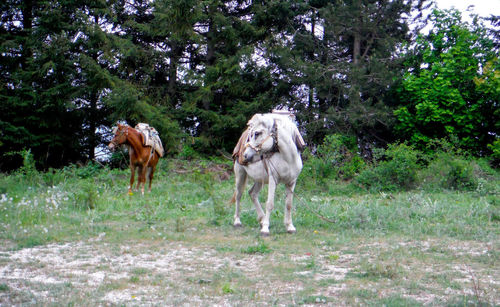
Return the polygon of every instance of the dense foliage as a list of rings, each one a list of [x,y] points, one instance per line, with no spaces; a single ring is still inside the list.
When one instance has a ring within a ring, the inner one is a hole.
[[[231,150],[250,116],[257,112],[268,112],[274,108],[288,107],[295,110],[300,127],[313,153],[326,136],[337,133],[354,142],[349,151],[355,159],[341,162],[346,177],[352,177],[364,163],[357,158],[372,158],[372,148],[386,145],[399,138],[421,148],[434,138],[454,136],[460,139],[461,147],[477,155],[498,155],[499,91],[498,31],[486,28],[477,18],[472,25],[464,24],[456,11],[435,12],[431,20],[432,31],[415,39],[420,26],[415,27],[425,7],[425,0],[278,1],[180,0],[95,0],[33,1],[5,0],[0,6],[0,170],[17,168],[22,162],[20,152],[30,149],[39,168],[60,167],[77,162],[86,162],[95,159],[95,148],[109,140],[109,129],[118,119],[129,123],[148,122],[158,130],[169,154],[214,153]],[[498,26],[498,18],[492,15],[491,23]]]
[[[494,43],[487,35],[476,19],[472,25],[462,24],[460,15],[457,11],[448,13],[434,10],[432,17],[434,28],[426,35],[419,36],[408,60],[408,71],[404,74],[399,91],[401,104],[395,112],[398,121],[395,128],[399,132],[412,143],[424,149],[431,139],[457,136],[460,147],[476,154],[484,154],[488,144],[491,144],[500,133],[499,119],[500,83],[498,50],[494,49]]]

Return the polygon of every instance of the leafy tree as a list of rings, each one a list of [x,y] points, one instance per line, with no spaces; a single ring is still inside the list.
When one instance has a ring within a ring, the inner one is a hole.
[[[499,73],[500,63],[492,41],[483,26],[476,17],[472,24],[462,22],[460,13],[455,10],[441,11],[435,10],[432,15],[433,28],[428,34],[419,36],[416,44],[408,49],[409,59],[406,64],[407,70],[397,90],[401,103],[394,113],[397,119],[396,130],[401,136],[420,148],[425,148],[431,139],[458,136],[459,146],[475,154],[485,154],[488,144],[492,143],[495,136],[500,134],[499,125],[500,77]]]

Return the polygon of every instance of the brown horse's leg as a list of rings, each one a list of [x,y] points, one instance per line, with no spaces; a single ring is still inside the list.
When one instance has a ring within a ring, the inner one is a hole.
[[[150,167],[149,178],[149,187],[148,192],[152,192],[151,191],[153,176],[155,171],[155,167],[157,166],[152,166]]]
[[[140,165],[138,171],[138,177],[137,190],[141,189],[142,194],[144,194],[144,190],[145,174],[146,167],[142,165]]]
[[[132,193],[132,189],[134,181],[135,173],[135,167],[132,163],[130,164],[131,174],[129,187],[128,191],[130,195]]]

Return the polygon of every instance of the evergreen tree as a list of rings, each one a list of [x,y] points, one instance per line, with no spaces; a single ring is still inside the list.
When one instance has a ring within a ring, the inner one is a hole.
[[[265,112],[270,110],[275,103],[266,96],[272,88],[268,68],[259,64],[254,57],[259,43],[266,37],[266,29],[255,23],[252,17],[255,13],[255,3],[243,1],[229,1],[209,0],[199,2],[187,0],[182,9],[175,9],[174,12],[191,11],[191,15],[184,13],[184,15],[192,16],[191,29],[185,24],[178,26],[175,18],[170,18],[172,24],[168,23],[166,28],[171,30],[170,41],[177,40],[171,45],[184,50],[185,60],[177,69],[182,69],[184,77],[177,82],[178,89],[183,90],[179,100],[182,104],[175,108],[176,117],[187,132],[193,136],[195,150],[209,153],[219,149],[231,150],[243,129],[249,117],[256,112]],[[170,60],[171,64],[179,56],[175,55]]]
[[[0,89],[3,100],[0,111],[0,123],[2,129],[0,154],[4,156],[11,151],[18,151],[24,148],[31,148],[34,155],[41,166],[59,166],[70,161],[74,161],[80,158],[81,147],[76,136],[80,135],[82,116],[71,104],[71,100],[75,93],[75,89],[71,83],[75,77],[74,62],[75,58],[71,48],[72,30],[68,27],[69,21],[60,14],[62,7],[56,3],[21,1],[23,2],[9,2],[11,15],[3,15],[7,19],[2,25],[2,72],[6,65],[9,69],[2,74],[2,83],[6,85]],[[11,160],[5,158],[3,168],[15,167]],[[14,16],[21,16],[21,20],[16,20]]]
[[[289,105],[298,111],[298,119],[306,126],[308,142],[319,144],[326,134],[339,132],[356,136],[361,150],[367,149],[365,155],[370,155],[369,148],[375,144],[384,143],[391,140],[392,117],[386,97],[388,90],[399,70],[400,62],[397,56],[397,50],[402,42],[411,40],[408,15],[412,12],[422,10],[423,1],[384,1],[364,0],[342,1],[318,1],[311,1],[306,10],[297,10],[298,14],[292,20],[299,20],[291,29],[287,29],[289,39],[272,51],[276,54],[274,63],[287,78],[281,78],[282,82],[292,84],[288,93]]]
[[[111,6],[110,11],[113,22],[110,31],[113,35],[111,45],[114,64],[109,70],[113,77],[113,86],[101,99],[110,112],[109,119],[113,122],[124,120],[133,126],[140,122],[145,122],[156,128],[159,132],[167,152],[176,152],[180,132],[177,123],[172,116],[172,111],[175,107],[173,101],[169,99],[167,73],[169,67],[166,63],[169,42],[163,29],[166,25],[158,23],[156,14],[162,15],[151,1],[129,1],[115,0]]]

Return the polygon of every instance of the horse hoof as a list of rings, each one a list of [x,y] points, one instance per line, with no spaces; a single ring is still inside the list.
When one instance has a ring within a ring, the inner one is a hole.
[[[240,223],[237,223],[233,224],[233,227],[236,228],[241,228],[242,226],[242,224]]]
[[[289,225],[285,228],[287,229],[287,233],[292,234],[296,233],[296,229],[293,225]]]
[[[261,231],[260,234],[262,237],[267,237],[271,234],[269,232],[265,232]]]

